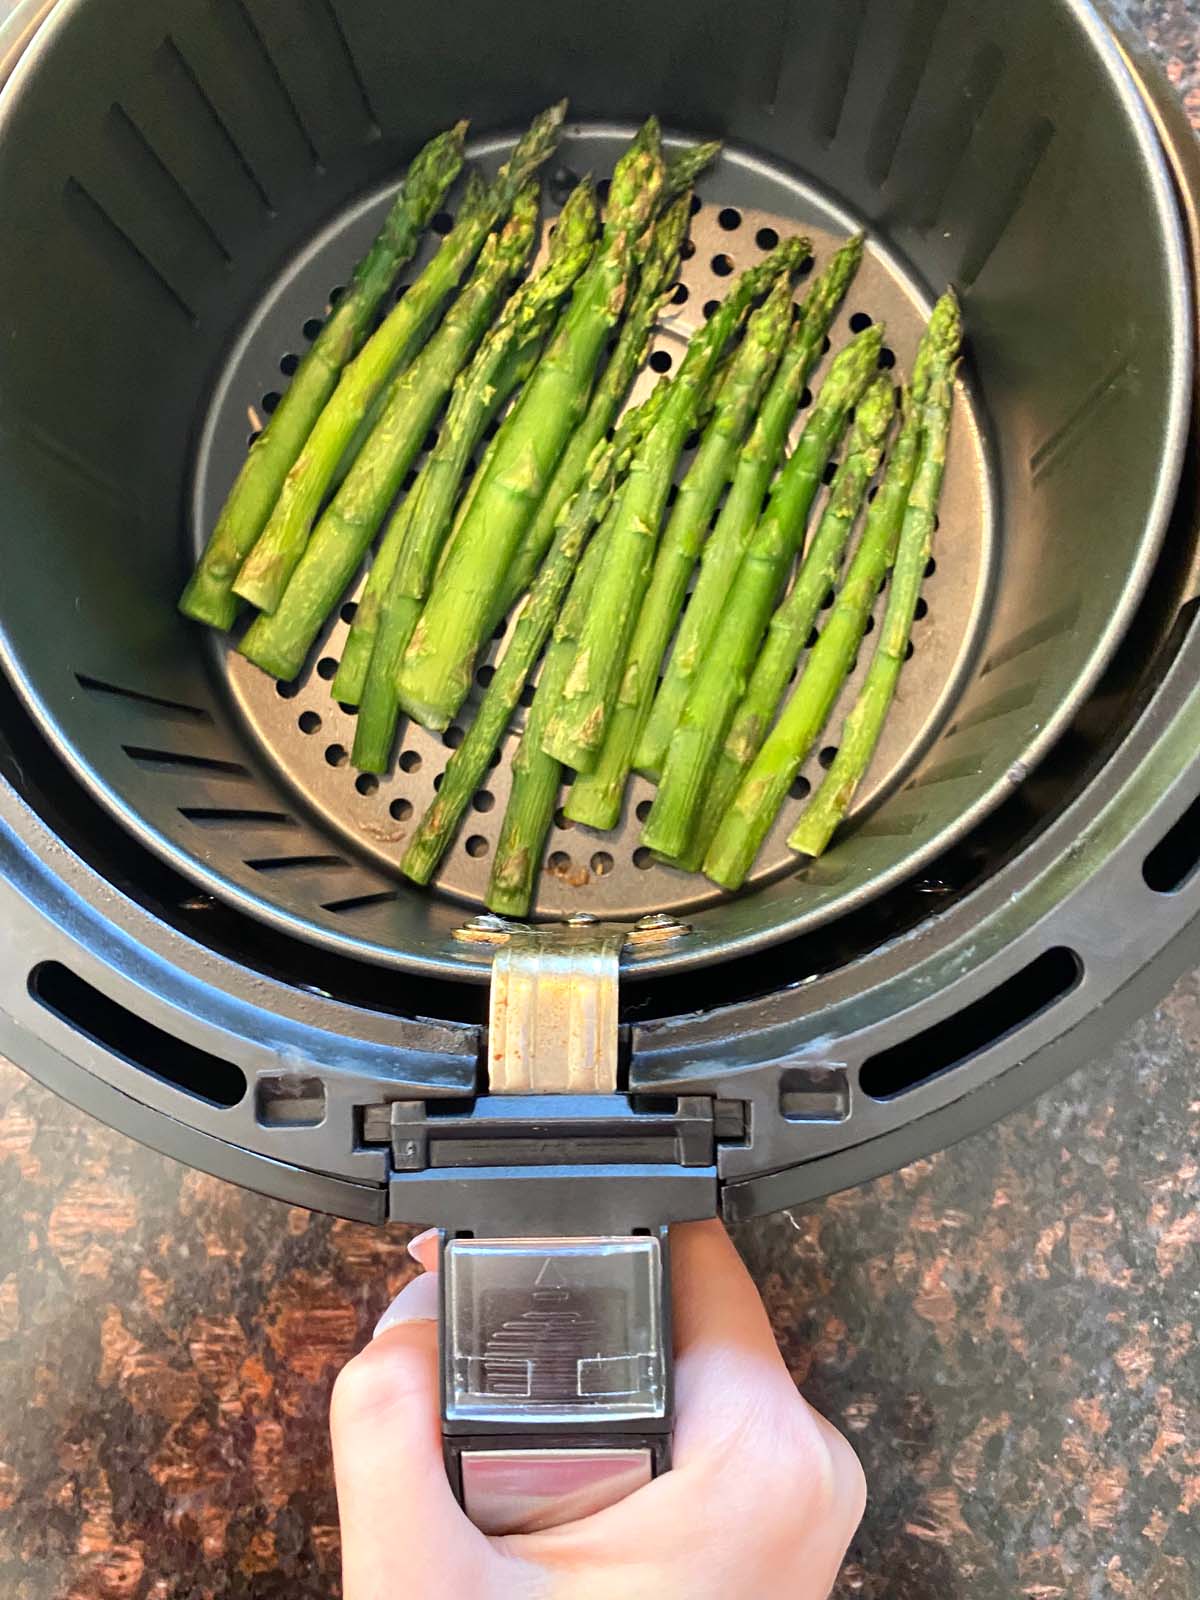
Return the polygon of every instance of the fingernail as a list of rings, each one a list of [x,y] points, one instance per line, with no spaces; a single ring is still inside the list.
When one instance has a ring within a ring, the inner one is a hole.
[[[422,1274],[405,1285],[382,1315],[375,1328],[373,1337],[377,1337],[392,1328],[409,1322],[429,1320],[436,1321],[439,1315],[438,1296],[438,1279],[436,1274]]]
[[[437,1228],[428,1228],[414,1237],[407,1245],[408,1254],[424,1267],[424,1262],[422,1258],[422,1248],[432,1240],[436,1240],[438,1232]]]

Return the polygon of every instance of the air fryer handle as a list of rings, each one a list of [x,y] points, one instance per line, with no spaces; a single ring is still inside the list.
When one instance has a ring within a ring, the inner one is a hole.
[[[525,1239],[446,1238],[441,1239],[441,1395],[446,1469],[456,1493],[472,1520],[486,1533],[530,1532],[595,1513],[638,1489],[670,1466],[671,1388],[666,1233],[651,1235]]]

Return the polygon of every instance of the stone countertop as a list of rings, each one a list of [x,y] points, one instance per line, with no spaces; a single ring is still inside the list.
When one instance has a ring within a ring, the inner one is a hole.
[[[871,1486],[871,1504],[837,1591],[838,1600],[1193,1600],[1200,1591],[1200,1366],[1195,1355],[1200,1283],[1200,975],[1190,977],[1114,1051],[1027,1111],[948,1152],[798,1214],[781,1214],[738,1229],[737,1240],[762,1288],[796,1381],[856,1442]],[[324,1422],[330,1383],[410,1270],[400,1229],[384,1232],[287,1208],[184,1169],[89,1120],[0,1061],[0,1364],[0,1595],[12,1600],[315,1600],[337,1594],[338,1534]],[[1122,0],[1122,9],[1151,42],[1200,128],[1200,0]]]
[[[1026,1111],[951,1150],[798,1214],[782,1213],[736,1231],[798,1383],[856,1442],[871,1486],[871,1505],[837,1593],[838,1600],[1193,1600],[1200,1591],[1200,1368],[1194,1355],[1200,1314],[1200,974],[1189,977],[1114,1051]],[[289,1208],[180,1167],[90,1120],[4,1064],[0,1066],[0,1211],[12,1221],[0,1237],[0,1594],[9,1600],[316,1600],[337,1594],[337,1524],[325,1429],[329,1385],[411,1269],[401,1229],[382,1231]]]

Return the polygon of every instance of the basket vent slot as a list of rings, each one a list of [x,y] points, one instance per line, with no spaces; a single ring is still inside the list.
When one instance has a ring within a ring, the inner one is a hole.
[[[1142,873],[1147,887],[1159,894],[1170,894],[1178,891],[1189,881],[1200,859],[1200,797],[1198,797],[1148,854],[1143,862]]]
[[[227,826],[248,827],[298,826],[296,819],[285,813],[255,808],[187,807],[179,807],[180,814],[189,821],[202,826],[221,827]]]
[[[182,294],[148,255],[83,184],[72,177],[67,179],[63,191],[63,203],[67,213],[89,245],[117,281],[123,280],[130,265],[155,287],[161,300],[183,316],[194,329],[199,324],[195,311]]]
[[[208,711],[200,707],[150,694],[105,681],[77,671],[74,676],[80,687],[88,692],[124,700],[153,711],[160,711],[166,715],[184,720],[211,723],[212,717]]]
[[[169,771],[173,769],[222,776],[250,779],[251,775],[247,768],[240,762],[176,751],[163,750],[143,746],[123,745],[124,752],[137,764],[152,770]]]
[[[974,285],[1019,212],[1056,133],[1055,123],[1039,115],[1031,124],[1023,140],[1015,144],[1015,157],[1008,182],[998,173],[994,197],[989,199],[990,211],[981,206],[981,221],[974,238],[967,246],[957,275],[961,286],[967,290]]]
[[[989,992],[953,1015],[864,1061],[859,1080],[865,1093],[878,1100],[890,1099],[962,1064],[1004,1039],[1061,1000],[1078,985],[1085,969],[1077,953],[1065,947],[1053,947]]]
[[[213,1106],[227,1109],[240,1103],[246,1092],[246,1078],[238,1066],[186,1042],[119,1004],[63,964],[51,961],[36,966],[29,976],[29,993],[40,1005],[80,1033],[137,1069]]]

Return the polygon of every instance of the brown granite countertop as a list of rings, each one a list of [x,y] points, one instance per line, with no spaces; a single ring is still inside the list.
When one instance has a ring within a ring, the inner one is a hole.
[[[1200,1589],[1200,1368],[1195,1355],[1200,1312],[1200,973],[1189,978],[1116,1050],[1028,1110],[951,1151],[800,1213],[767,1218],[737,1230],[798,1383],[856,1442],[871,1486],[871,1504],[837,1600],[1194,1600]],[[337,1525],[324,1421],[330,1383],[410,1270],[401,1229],[382,1231],[288,1208],[179,1167],[93,1122],[4,1064],[0,1068],[0,1333],[0,1596],[13,1600],[319,1600],[337,1594]]]
[[[799,1214],[770,1217],[737,1232],[798,1383],[857,1443],[871,1486],[871,1505],[837,1592],[839,1600],[1194,1600],[1200,1593],[1200,1154],[1200,975],[1189,978],[1115,1051],[1026,1112],[949,1152]],[[325,1431],[329,1384],[409,1271],[402,1230],[379,1231],[283,1207],[186,1170],[89,1120],[0,1061],[0,1412],[0,1596],[8,1600],[317,1600],[337,1594],[338,1534]],[[1121,8],[1151,42],[1200,128],[1200,0],[1122,0]]]

